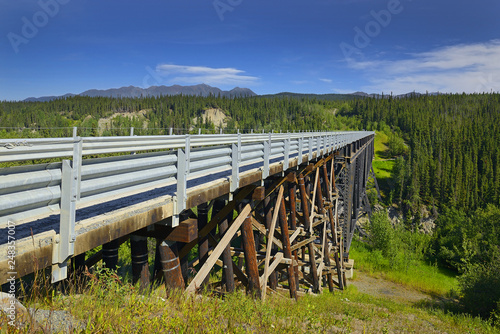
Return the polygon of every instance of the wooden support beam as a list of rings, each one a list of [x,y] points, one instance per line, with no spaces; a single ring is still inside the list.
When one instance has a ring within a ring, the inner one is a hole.
[[[223,273],[226,290],[228,292],[233,292],[235,288],[234,275],[233,268],[233,264],[230,251],[230,241],[223,251],[222,255],[223,267]],[[223,235],[227,232],[229,224],[228,225],[229,216],[224,217],[219,224],[219,234]],[[225,201],[218,199],[214,204],[214,208],[213,212],[215,216],[223,209],[225,205]],[[216,243],[212,246],[216,247]]]
[[[313,291],[316,292],[319,290],[319,281],[318,274],[316,268],[314,253],[314,249],[312,243],[317,237],[312,235],[307,242],[298,242],[294,247],[300,248],[307,245],[308,250],[310,255],[309,257],[312,279],[313,277]],[[303,175],[299,175],[298,179],[299,183],[299,187],[301,198],[301,206],[305,223],[306,230],[312,231],[312,226],[309,213],[309,207],[308,209],[306,190],[304,179]],[[303,250],[303,254],[305,253]]]
[[[265,260],[264,273],[262,278],[261,289],[262,291],[266,291],[267,284],[267,280],[269,275],[269,272],[273,272],[273,270],[269,270],[269,264],[272,247],[274,236],[274,232],[276,224],[277,216],[279,210],[279,206],[283,195],[283,186],[280,186],[279,193],[277,199],[277,207],[275,208],[271,223],[269,227],[269,231],[267,234],[267,238],[266,255]],[[266,293],[262,293],[262,300],[265,300]]]
[[[303,229],[302,227],[298,227],[292,234],[290,237],[290,241],[292,245],[292,247],[296,244],[295,240],[298,236],[302,234],[304,230]],[[298,249],[294,249],[295,252]]]
[[[217,215],[213,216],[209,223],[205,226],[202,230],[198,231],[198,238],[202,238],[212,231],[223,219],[232,213],[236,206],[242,200],[247,197],[252,193],[255,188],[254,184],[240,189],[238,193],[234,196],[233,200],[226,205]],[[186,256],[189,252],[197,243],[197,238],[189,243],[183,246],[180,252],[180,256],[182,257]]]
[[[203,203],[198,205],[197,209],[198,213],[197,221],[198,229],[199,230],[203,229],[208,223],[208,203]],[[206,261],[208,257],[208,252],[209,244],[206,236],[199,239],[198,243],[199,261],[200,265],[203,265]],[[210,276],[207,276],[203,282],[203,285],[208,285]]]
[[[230,248],[229,253],[229,261],[227,265],[227,270],[223,270],[225,280],[226,284],[226,292],[230,292],[234,291],[235,283],[234,276],[235,274],[237,278],[242,284],[246,285],[248,284],[248,280],[246,276],[236,264],[232,260],[232,252]],[[214,249],[218,245],[218,241],[210,234],[208,236],[209,242]],[[232,286],[232,290],[228,290],[231,288],[231,285],[228,285],[227,282],[231,282]],[[231,272],[233,276],[228,276]],[[222,256],[224,259],[224,255],[225,249]],[[225,266],[224,262],[223,260],[222,265]],[[228,244],[228,248],[229,246],[231,244]],[[214,251],[212,250],[210,254]],[[217,262],[221,260],[217,260],[216,264]]]
[[[271,198],[273,198],[269,194],[264,200],[264,207],[266,227],[269,231],[271,226],[273,219],[273,210]],[[277,276],[276,272],[272,271],[269,276],[269,285],[271,289],[275,290],[278,284]],[[279,243],[278,247],[282,249],[281,241],[277,240],[275,240],[274,234],[272,234],[273,237],[273,241],[279,241]],[[277,249],[277,247],[275,246],[271,246],[272,251]],[[267,232],[264,232],[265,236]],[[267,291],[264,288],[263,291]]]
[[[180,222],[178,226],[172,229],[170,233],[168,233],[165,239],[170,241],[177,242],[189,243],[198,238],[198,223],[197,219],[189,218],[181,222]]]
[[[235,219],[209,257],[204,265],[200,269],[186,290],[186,291],[191,292],[195,292],[200,286],[202,282],[209,273],[211,269],[224,250],[231,240],[234,235],[241,226],[248,215],[251,211],[251,207],[248,203],[242,211],[239,216]],[[219,214],[224,211],[223,209]],[[228,211],[224,214],[227,215]]]
[[[292,172],[288,174],[289,183],[288,183],[290,215],[290,225],[291,229],[296,230],[290,238],[291,245],[296,244],[295,239],[300,232],[297,228],[297,224],[296,211],[297,207],[296,202],[296,194],[297,190],[296,186],[298,181],[296,177],[296,174]],[[299,270],[298,266],[294,266],[294,270],[296,281],[297,288],[299,285]],[[294,250],[292,253],[294,259],[298,262],[298,250]]]
[[[289,237],[287,216],[286,215],[286,210],[284,198],[282,196],[281,200],[281,204],[279,208],[279,218],[282,235],[283,251],[285,257],[291,259],[292,259],[292,254],[290,242]],[[291,297],[297,299],[297,288],[293,263],[288,266],[287,270],[290,294]]]
[[[253,295],[257,298],[261,299],[261,291],[260,284],[258,267],[257,262],[255,242],[253,233],[251,216],[249,211],[243,223],[241,231],[242,231],[242,242],[244,250],[246,274],[248,279],[247,292]]]
[[[315,200],[316,200],[318,185],[320,188],[319,181],[319,169],[316,169],[315,179],[314,184],[312,202],[312,208],[310,217],[310,221],[313,222],[313,219],[315,215]],[[313,233],[313,227],[311,224],[310,228],[310,232]]]
[[[314,235],[314,236],[308,238],[298,242],[295,245],[291,246],[291,251],[297,250],[314,242],[317,238],[318,237]]]
[[[253,217],[252,218],[252,225],[261,233],[267,236],[269,228],[268,230]],[[269,238],[271,238],[273,244],[278,247],[281,248],[282,248],[282,242],[274,235],[273,235]],[[275,230],[275,233],[273,234],[278,234],[280,238],[281,236],[281,234]]]
[[[265,196],[266,196],[265,191],[265,187],[261,187],[263,186],[255,188],[255,189],[252,195],[252,200],[256,201],[260,201],[264,200]]]

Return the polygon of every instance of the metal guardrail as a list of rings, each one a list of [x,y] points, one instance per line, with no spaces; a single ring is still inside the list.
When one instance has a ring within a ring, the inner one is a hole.
[[[240,169],[245,166],[255,165],[262,170],[262,178],[268,178],[271,163],[283,163],[283,170],[288,169],[290,159],[298,158],[301,164],[305,155],[310,161],[314,152],[326,154],[374,133],[359,130],[358,132],[317,132],[266,134],[242,134],[147,136],[44,138],[40,139],[0,139],[0,163],[44,159],[72,158],[58,162],[14,167],[0,168],[0,227],[11,221],[26,221],[41,215],[60,213],[60,233],[55,243],[53,262],[59,268],[53,268],[53,281],[65,278],[65,262],[74,252],[76,208],[97,201],[101,201],[135,191],[145,190],[170,184],[175,186],[173,227],[178,223],[178,216],[186,207],[188,180],[208,174],[229,171],[230,192],[234,192],[238,188]],[[134,153],[101,158],[83,158],[91,155]]]

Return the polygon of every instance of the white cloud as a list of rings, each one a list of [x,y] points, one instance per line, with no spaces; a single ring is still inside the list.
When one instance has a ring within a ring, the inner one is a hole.
[[[197,84],[204,83],[210,85],[248,85],[257,82],[259,77],[244,75],[245,71],[233,68],[215,68],[200,66],[191,66],[167,64],[161,64],[156,67],[157,74],[171,83],[180,84]]]
[[[423,53],[409,54],[407,59],[391,61],[387,60],[365,61],[357,62],[352,60],[348,62],[349,66],[354,69],[361,70],[368,75],[369,84],[361,88],[366,92],[393,92],[397,94],[414,91],[423,92],[427,91],[432,92],[437,91],[455,93],[465,93],[500,91],[500,40],[493,40],[486,43],[462,44],[440,48]]]
[[[319,80],[324,82],[327,83],[331,83],[334,82],[330,79],[323,78],[319,78]]]

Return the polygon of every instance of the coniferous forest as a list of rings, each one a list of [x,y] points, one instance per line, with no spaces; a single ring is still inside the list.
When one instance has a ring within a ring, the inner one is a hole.
[[[420,221],[423,207],[437,217],[435,230],[423,249],[425,257],[461,274],[462,299],[468,311],[487,317],[500,311],[500,94],[412,95],[401,98],[392,97],[339,99],[320,99],[316,96],[279,94],[274,96],[230,98],[221,97],[173,96],[133,98],[113,98],[77,96],[45,102],[0,102],[0,138],[13,138],[71,136],[73,126],[78,127],[78,136],[127,135],[133,126],[137,135],[168,134],[171,127],[177,133],[198,133],[198,127],[205,133],[218,133],[220,127],[227,134],[240,128],[241,132],[323,130],[371,130],[388,135],[390,158],[394,163],[390,176],[392,180],[384,204],[396,206],[405,217],[407,230],[414,230]],[[216,123],[203,116],[208,110],[218,110],[225,118]]]

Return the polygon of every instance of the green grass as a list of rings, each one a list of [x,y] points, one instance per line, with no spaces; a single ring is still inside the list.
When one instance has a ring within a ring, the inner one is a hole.
[[[373,161],[372,164],[373,167],[377,178],[381,182],[388,182],[391,177],[392,170],[395,164],[395,160],[379,160],[377,161]]]
[[[384,199],[387,199],[391,190],[394,186],[392,182],[391,176],[393,168],[395,164],[395,160],[391,160],[388,153],[389,149],[387,145],[388,141],[388,136],[384,132],[376,131],[375,141],[374,145],[375,155],[372,164],[377,180],[379,184],[381,195]]]
[[[458,287],[457,274],[446,269],[421,261],[402,270],[395,269],[388,259],[384,258],[379,252],[369,250],[365,244],[357,240],[353,240],[350,250],[350,257],[355,259],[355,268],[362,270],[374,276],[379,276],[391,281],[437,296],[452,296],[456,295]]]
[[[268,296],[265,302],[253,299],[240,290],[221,299],[206,295],[200,296],[176,293],[172,294],[167,298],[163,286],[145,294],[140,294],[135,286],[120,282],[118,276],[105,274],[100,277],[90,275],[88,286],[83,294],[66,296],[57,293],[51,303],[38,304],[39,308],[67,311],[86,325],[85,333],[128,333],[132,332],[217,333],[336,333],[375,333],[398,332],[427,333],[493,333],[498,331],[487,322],[472,317],[448,313],[438,308],[431,308],[425,305],[413,306],[402,304],[386,298],[377,298],[361,293],[353,286],[344,291],[337,291],[333,294],[325,290],[322,295],[301,297],[298,301],[291,300],[288,296],[274,295]],[[21,332],[35,332],[26,330]]]
[[[375,141],[374,146],[375,155],[374,159],[377,160],[382,160],[387,158],[388,148],[387,144],[388,142],[388,137],[384,132],[376,131]]]
[[[335,291],[334,295],[325,289],[321,295],[300,297],[298,302],[288,298],[288,294],[280,295],[269,295],[265,302],[251,298],[241,288],[223,299],[207,295],[193,295],[173,292],[167,297],[163,285],[145,293],[140,293],[138,287],[125,282],[113,272],[98,270],[87,275],[85,287],[81,294],[62,294],[54,290],[51,298],[38,298],[32,295],[29,299],[23,301],[25,305],[51,311],[67,311],[85,327],[84,333],[152,333],[156,332],[191,333],[334,333],[386,333],[390,332],[425,333],[500,333],[499,329],[486,321],[466,315],[450,313],[432,304],[423,304],[412,305],[381,297],[374,297],[360,292],[349,283],[346,291]],[[42,328],[33,326],[9,331],[20,333],[41,333],[45,324],[41,323]],[[5,315],[0,315],[0,327],[4,319]],[[356,265],[362,263],[356,258]],[[352,256],[363,254],[358,252]]]

